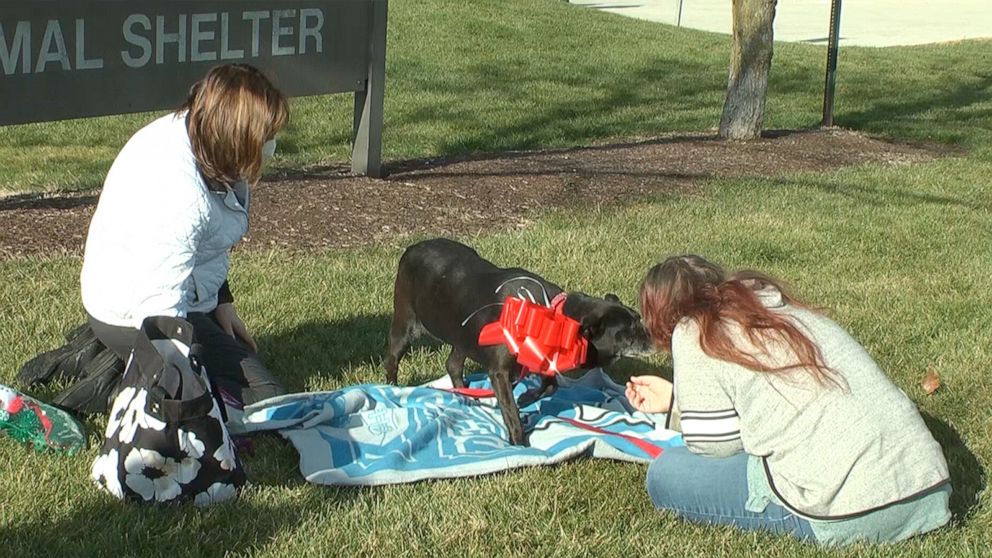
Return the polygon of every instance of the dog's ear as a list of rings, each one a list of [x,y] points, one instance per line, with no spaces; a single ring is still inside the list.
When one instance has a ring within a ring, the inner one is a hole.
[[[602,335],[604,329],[602,316],[594,314],[584,317],[580,324],[580,333],[585,339],[590,340],[594,339]]]
[[[617,295],[612,293],[609,293],[605,295],[604,299],[608,301],[613,302],[620,304],[622,304],[621,301]]]

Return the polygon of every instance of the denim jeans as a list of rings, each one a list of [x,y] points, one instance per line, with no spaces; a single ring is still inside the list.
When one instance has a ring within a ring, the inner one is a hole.
[[[747,511],[745,507],[748,499],[747,465],[749,457],[745,452],[724,458],[707,457],[693,454],[684,446],[665,450],[649,467],[646,482],[648,493],[655,506],[673,511],[681,518],[695,522],[719,525],[732,525],[745,530],[757,530],[792,535],[805,540],[815,541],[813,531],[808,521],[793,514],[783,507],[771,502],[761,513]]]

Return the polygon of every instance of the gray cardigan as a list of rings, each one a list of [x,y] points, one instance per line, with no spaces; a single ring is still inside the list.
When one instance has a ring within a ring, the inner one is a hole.
[[[685,318],[673,332],[674,393],[668,426],[681,431],[688,448],[695,453],[723,457],[742,451],[762,458],[767,479],[781,502],[795,512],[812,519],[838,519],[863,513],[914,495],[948,481],[949,474],[941,449],[930,433],[912,401],[886,377],[862,346],[837,324],[820,314],[785,304],[779,292],[769,287],[757,293],[766,307],[790,316],[820,349],[827,365],[839,374],[841,386],[821,385],[807,372],[762,373],[707,356],[700,347],[698,324]],[[785,364],[795,360],[778,344],[764,362]],[[738,347],[756,351],[736,323],[728,326]]]

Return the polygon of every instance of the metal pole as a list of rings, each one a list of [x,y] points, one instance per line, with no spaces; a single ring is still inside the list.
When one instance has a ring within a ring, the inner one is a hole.
[[[385,76],[385,59],[388,0],[368,0],[370,7],[370,26],[369,65],[363,90],[355,92],[352,157],[352,172],[377,178],[382,176],[381,154]]]
[[[678,14],[677,19],[677,27],[681,27],[681,22],[683,10],[683,0],[679,0]]]
[[[824,91],[822,126],[827,127],[833,126],[833,111],[836,80],[836,70],[837,66],[841,4],[842,0],[832,0],[831,6],[829,39],[828,40],[827,62]]]

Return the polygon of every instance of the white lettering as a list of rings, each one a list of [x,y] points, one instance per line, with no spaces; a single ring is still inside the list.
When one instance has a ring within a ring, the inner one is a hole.
[[[10,47],[8,48],[2,25],[0,25],[0,59],[5,75],[11,75],[17,70],[17,59],[19,55],[21,59],[22,73],[26,74],[31,72],[30,43],[31,30],[30,21],[18,21],[16,26]]]
[[[200,51],[200,43],[205,40],[215,40],[216,34],[213,30],[205,31],[201,29],[201,23],[215,23],[217,20],[217,13],[212,13],[208,14],[193,14],[191,17],[191,51],[190,60],[194,62],[217,60],[217,51]]]
[[[300,16],[299,55],[307,53],[306,40],[309,37],[313,38],[317,53],[322,53],[322,30],[324,22],[323,10],[317,9],[300,9]],[[311,18],[317,21],[313,27],[307,23]]]
[[[259,53],[259,35],[260,19],[269,19],[269,12],[265,11],[247,11],[243,13],[243,19],[252,22],[252,57],[258,57]]]
[[[140,48],[141,52],[140,56],[134,57],[128,50],[121,51],[121,57],[123,62],[130,68],[139,68],[145,66],[150,61],[152,53],[152,45],[150,40],[143,36],[137,34],[132,30],[137,23],[142,26],[147,33],[152,30],[151,22],[149,17],[141,14],[132,14],[123,22],[123,34],[126,41],[131,45]]]
[[[187,43],[186,28],[186,14],[179,13],[178,20],[179,27],[177,33],[165,33],[165,16],[156,16],[156,64],[160,65],[164,63],[164,48],[167,43],[176,43],[178,51],[178,62],[186,62],[186,47]]]
[[[103,58],[99,58],[87,60],[85,56],[85,21],[82,19],[76,19],[75,24],[75,54],[76,70],[82,70],[101,69],[105,66]]]
[[[35,69],[35,73],[40,73],[44,71],[49,62],[58,62],[65,71],[71,70],[71,68],[65,43],[60,24],[57,20],[49,20],[44,34],[38,60]],[[53,41],[56,50],[52,52]]]
[[[280,43],[283,36],[292,36],[294,30],[292,26],[285,27],[281,25],[281,20],[284,18],[296,17],[296,9],[288,9],[284,10],[274,10],[272,13],[272,56],[294,55],[296,52],[294,46],[283,47]]]
[[[222,60],[240,59],[244,58],[244,49],[231,50],[229,47],[230,38],[229,19],[229,13],[221,13],[221,47],[220,56]]]

